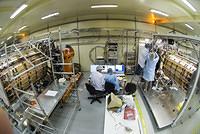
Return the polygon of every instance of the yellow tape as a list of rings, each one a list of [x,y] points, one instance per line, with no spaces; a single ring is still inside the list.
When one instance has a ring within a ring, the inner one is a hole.
[[[136,107],[138,111],[141,122],[144,134],[147,134],[147,130],[145,120],[144,120],[142,111],[140,106],[139,105],[137,97],[135,97],[135,101]]]

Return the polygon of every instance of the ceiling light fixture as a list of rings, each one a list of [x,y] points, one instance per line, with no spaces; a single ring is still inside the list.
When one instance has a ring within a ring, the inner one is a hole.
[[[61,13],[55,12],[57,13],[53,13],[43,17],[40,19],[45,19],[55,16],[59,15]]]
[[[27,7],[29,6],[25,4],[21,5],[10,17],[10,19],[13,19],[21,12]]]
[[[153,9],[149,10],[153,13],[155,13],[168,17],[169,15],[161,11]]]
[[[26,28],[28,26],[22,26],[22,27],[17,30],[20,31]]]
[[[192,30],[194,30],[194,28],[188,24],[185,24],[185,26],[186,26]]]
[[[6,39],[9,40],[14,36],[10,36]]]
[[[1,43],[1,45],[5,43],[3,40]]]
[[[197,11],[193,6],[193,5],[186,0],[182,0],[184,4],[185,4],[195,12]]]
[[[2,30],[1,26],[0,28],[0,32]]]
[[[115,4],[105,4],[103,5],[92,5],[91,8],[114,8],[119,6]]]

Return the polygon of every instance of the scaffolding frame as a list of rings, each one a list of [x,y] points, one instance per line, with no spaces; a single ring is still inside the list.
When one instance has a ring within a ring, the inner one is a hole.
[[[58,87],[57,82],[56,74],[67,75],[72,75],[72,80],[75,86],[76,100],[76,104],[74,108],[74,112],[78,106],[80,111],[80,105],[79,94],[77,88],[76,79],[75,74],[74,63],[64,63],[63,56],[62,57],[62,62],[60,63],[53,63],[52,49],[51,42],[51,34],[54,33],[58,34],[59,37],[60,51],[62,47],[62,32],[64,31],[58,30],[59,31],[50,32],[44,34],[48,36],[47,38],[43,38],[38,40],[33,38],[26,42],[17,44],[14,44],[7,46],[7,44],[4,44],[4,48],[6,59],[6,63],[9,67],[8,66],[9,81],[14,81],[18,79],[19,77],[36,68],[37,67],[50,62],[50,66],[53,77],[53,81],[56,87]],[[30,132],[29,126],[31,125],[35,126],[35,129],[33,133],[35,133],[39,131],[46,133],[51,133],[49,134],[57,133],[56,129],[49,120],[49,115],[48,115],[43,107],[40,103],[40,101],[37,96],[36,90],[33,84],[31,82],[31,87],[29,90],[32,92],[22,90],[17,88],[15,82],[12,86],[13,90],[17,97],[19,105],[26,109],[24,113],[23,114],[23,120],[18,124],[22,125],[25,120],[29,120],[29,123],[27,127],[22,130],[22,128],[18,129],[24,133]],[[16,54],[20,55],[20,58],[24,59],[26,63],[27,63],[32,66],[24,71],[23,71],[16,75],[12,75],[11,69],[12,67],[9,62],[9,57],[10,59],[8,52],[12,47],[14,49],[10,51],[12,52],[13,50]],[[46,60],[36,64],[35,64],[28,59],[20,50],[22,49],[20,48],[25,48],[27,47],[29,49],[33,49],[38,51],[38,53],[42,54],[43,57],[35,60],[40,60],[44,58]],[[49,50],[49,57],[34,45],[38,43],[39,42],[43,42],[41,41],[46,41],[48,44]],[[68,65],[72,65],[73,71],[71,72],[55,72],[54,69],[54,65],[61,66]],[[24,101],[24,96],[29,96],[34,100],[38,107],[34,107],[30,104]],[[66,127],[65,130],[66,131],[72,117],[75,112],[72,113]],[[63,91],[63,94],[61,98],[60,97],[58,102],[61,100],[64,94],[67,89]],[[39,37],[45,36],[43,35],[39,35]],[[39,112],[40,110],[39,115],[38,114],[38,110]],[[61,53],[63,55],[62,50]],[[40,120],[39,122],[36,120]],[[44,124],[44,122],[46,123],[48,124]]]
[[[41,34],[42,35],[37,35],[37,37],[44,36],[48,35],[49,44],[50,60],[51,58],[52,71],[55,82],[56,80],[56,74],[59,74],[63,76],[64,78],[66,74],[67,75],[72,75],[72,80],[74,84],[75,89],[73,91],[75,92],[76,96],[76,102],[74,106],[73,111],[70,115],[69,119],[67,123],[63,133],[65,133],[67,131],[72,118],[74,115],[77,108],[80,112],[81,108],[80,104],[79,93],[77,87],[76,79],[75,75],[76,71],[75,73],[75,67],[73,62],[71,63],[64,63],[64,58],[62,50],[63,48],[62,38],[63,34],[66,35],[68,35],[73,34],[78,32],[80,31],[76,31],[70,30],[72,31],[67,31],[61,30],[60,26],[59,29],[54,31],[49,32]],[[57,34],[58,36],[58,46],[60,50],[61,54],[62,62],[60,63],[53,63],[53,57],[51,51],[52,53],[51,49],[50,42],[52,34]],[[55,65],[58,66],[62,66],[64,67],[66,65],[71,65],[73,70],[71,71],[73,72],[63,72],[65,71],[58,72],[54,71],[54,67]],[[80,55],[78,52],[78,56],[80,60]],[[79,63],[80,65],[80,61],[79,59]],[[34,38],[33,36],[32,38]]]
[[[12,84],[12,88],[13,88],[16,95],[20,103],[20,104],[23,108],[27,107],[24,114],[25,115],[23,121],[27,119],[30,120],[30,119],[36,123],[37,124],[36,128],[34,132],[35,133],[39,130],[46,131],[44,132],[48,133],[52,134],[56,132],[56,130],[48,119],[47,115],[45,112],[45,111],[41,105],[39,100],[38,99],[36,94],[37,94],[35,89],[32,83],[31,86],[33,93],[27,92],[29,91],[24,91],[20,89],[16,88],[16,81],[13,86]],[[5,44],[5,51],[7,64],[9,67],[9,63],[8,50],[6,49],[13,47],[14,47],[15,50],[13,51],[17,51],[24,60],[32,66],[28,69],[22,72],[15,76],[13,76],[11,75],[11,71],[12,70],[8,69],[9,75],[9,79],[10,81],[14,81],[21,76],[34,69],[39,66],[44,64],[50,61],[50,57],[47,56],[38,49],[36,50],[48,59],[36,65],[30,61],[30,60],[26,58],[26,56],[22,54],[23,53],[19,50],[18,46],[22,45],[20,44],[26,45],[31,48],[36,48],[29,41],[25,43],[21,43],[17,45],[15,44],[13,44],[7,47],[7,44]],[[22,94],[21,97],[19,94],[19,92],[25,95],[32,96],[38,105],[40,107],[38,108],[35,107],[35,108],[31,105],[23,101],[21,98]],[[29,111],[35,109],[41,111],[44,117],[41,117]],[[39,122],[35,121],[27,116],[26,116],[28,112],[31,116],[33,116],[41,120],[43,121]],[[28,128],[27,130],[28,126],[24,131],[22,129],[23,133],[30,132],[30,131]],[[43,125],[44,120],[45,121],[52,127],[48,127],[47,125]],[[48,130],[42,130],[43,128],[39,127],[41,126],[45,128],[50,129]],[[50,130],[52,130],[52,132],[49,131]]]

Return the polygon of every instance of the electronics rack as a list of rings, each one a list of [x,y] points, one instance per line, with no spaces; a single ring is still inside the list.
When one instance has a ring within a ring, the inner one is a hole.
[[[136,52],[134,51],[136,51],[134,48],[133,52],[126,52],[125,56],[126,62],[126,74],[133,74],[135,70],[136,60]]]
[[[110,64],[114,65],[118,64],[118,44],[116,43],[107,42],[106,44],[106,48],[107,52],[106,50],[107,56],[107,63]]]

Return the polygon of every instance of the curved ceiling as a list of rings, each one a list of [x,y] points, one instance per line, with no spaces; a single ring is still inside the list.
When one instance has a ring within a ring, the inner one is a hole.
[[[168,14],[168,17],[164,17],[158,14],[154,14],[157,24],[172,27],[176,24],[175,28],[184,30],[188,31],[189,34],[198,35],[200,34],[200,0],[186,0],[189,2],[196,8],[197,12],[193,11],[183,3],[183,0],[153,0],[157,2],[154,2],[151,0],[0,0],[0,26],[3,29],[0,31],[1,37],[18,31],[19,28],[25,25],[28,27],[23,31],[32,32],[44,28],[50,25],[55,25],[68,22],[66,21],[75,20],[78,16],[79,20],[83,19],[99,18],[104,18],[108,17],[109,19],[116,18],[121,19],[128,18],[133,19],[135,18],[140,21],[144,21],[148,22],[151,14],[149,9],[154,9],[162,11]],[[116,8],[107,8],[91,9],[90,6],[96,4],[116,4],[120,6]],[[24,10],[14,19],[10,19],[11,14],[19,7],[25,3],[29,6]],[[40,18],[54,12],[59,12],[61,15],[44,20]],[[191,30],[184,25],[187,23],[193,27],[194,27],[194,30]]]

